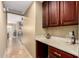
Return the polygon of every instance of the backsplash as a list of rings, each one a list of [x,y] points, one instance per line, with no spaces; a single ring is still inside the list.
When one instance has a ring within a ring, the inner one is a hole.
[[[54,27],[49,27],[47,30],[48,33],[50,33],[50,35],[61,37],[69,37],[69,32],[72,32],[74,30],[76,37],[78,37],[78,26],[77,25],[73,25],[71,26],[66,26]]]

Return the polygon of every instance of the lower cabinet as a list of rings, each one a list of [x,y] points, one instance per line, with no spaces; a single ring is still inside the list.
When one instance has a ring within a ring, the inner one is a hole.
[[[71,54],[63,51],[54,47],[52,47],[46,44],[42,43],[38,41],[36,41],[36,57],[39,58],[78,58],[78,57]]]
[[[45,44],[38,41],[36,41],[36,57],[39,58],[48,58],[48,45]]]
[[[54,47],[48,46],[48,50],[49,54],[48,52],[49,58],[77,58],[77,56],[75,56],[66,52],[65,52]]]

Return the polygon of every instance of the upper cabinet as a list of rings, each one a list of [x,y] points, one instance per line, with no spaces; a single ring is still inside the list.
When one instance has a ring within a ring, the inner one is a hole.
[[[62,25],[73,25],[77,24],[78,20],[77,22],[77,13],[76,9],[77,11],[76,6],[76,2],[72,1],[62,1],[64,2],[60,2],[60,13],[61,11],[60,16],[60,20]]]
[[[42,4],[43,10],[43,27],[48,27],[48,2],[43,2],[43,6]]]
[[[59,24],[59,2],[57,1],[52,1],[54,2],[50,1],[49,3],[48,12],[49,12],[48,19],[48,26],[51,26],[49,27],[54,26],[58,26]]]
[[[43,2],[43,27],[51,27],[58,26],[62,25],[60,26],[65,25],[74,25],[78,24],[78,17],[77,10],[78,12],[77,8],[78,10],[78,3],[74,1],[60,1],[62,2],[56,1],[52,1],[48,2]]]

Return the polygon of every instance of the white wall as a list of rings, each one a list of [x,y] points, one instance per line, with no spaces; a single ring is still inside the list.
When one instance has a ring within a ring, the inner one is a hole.
[[[4,53],[6,49],[7,41],[7,30],[6,32],[7,28],[6,19],[6,15],[4,11],[3,10],[3,6],[1,0],[0,3],[0,57],[3,57]]]

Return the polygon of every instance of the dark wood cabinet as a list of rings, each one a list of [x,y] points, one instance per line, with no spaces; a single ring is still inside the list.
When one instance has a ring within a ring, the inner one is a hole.
[[[79,7],[78,2],[74,1],[50,1],[48,2],[43,2],[43,27],[52,27],[57,26],[70,25],[77,25],[78,23],[78,9],[79,9],[78,5]]]
[[[59,24],[59,2],[57,1],[52,1],[54,2],[50,1],[49,3],[48,12],[49,12],[48,17],[49,15],[48,20],[48,25],[49,27],[54,26],[58,26]]]
[[[60,17],[61,25],[73,25],[77,24],[78,21],[77,16],[76,3],[75,1],[62,1],[64,2],[60,2]]]
[[[48,58],[48,45],[45,44],[38,41],[36,41],[36,57],[39,58]]]
[[[49,57],[50,58],[54,58],[52,57],[57,58],[78,58],[78,57],[68,53],[58,49],[54,47],[48,46],[48,50],[49,54],[48,53]]]
[[[58,58],[58,57],[50,52],[48,52],[48,58]]]
[[[39,58],[79,58],[76,56],[61,50],[54,47],[52,47],[48,45],[36,40],[36,57]]]
[[[43,2],[43,6],[42,4],[43,10],[43,27],[48,27],[48,2]]]

